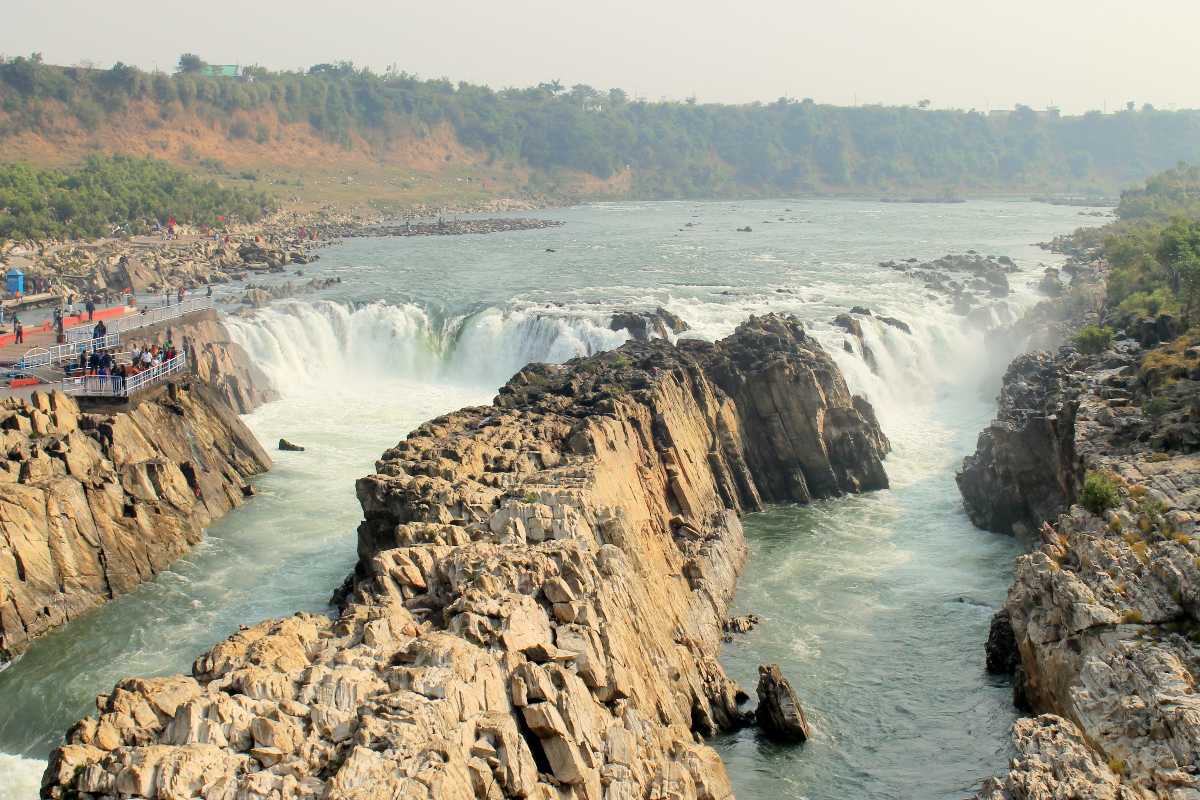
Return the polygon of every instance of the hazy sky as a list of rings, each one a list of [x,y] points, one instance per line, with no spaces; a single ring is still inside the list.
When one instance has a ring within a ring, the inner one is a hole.
[[[833,103],[912,103],[928,97],[936,107],[999,108],[1022,102],[1039,108],[1054,103],[1069,111],[1118,106],[1129,100],[1166,107],[1200,107],[1200,61],[1194,39],[1200,27],[1200,0],[753,0],[726,4],[704,0],[343,0],[337,3],[291,0],[0,0],[0,54],[15,55],[41,51],[50,63],[94,62],[105,67],[118,60],[148,68],[171,69],[181,52],[195,52],[211,62],[294,68],[343,59],[380,69],[392,64],[423,76],[520,87],[552,79],[604,88],[616,86],[650,99],[696,96],[702,101],[740,102],[789,96]]]

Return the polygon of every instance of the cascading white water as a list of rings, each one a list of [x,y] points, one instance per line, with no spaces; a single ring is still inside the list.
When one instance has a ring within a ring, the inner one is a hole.
[[[326,301],[311,303],[292,301],[258,311],[251,319],[229,319],[231,334],[264,369],[276,387],[285,395],[298,385],[326,385],[336,382],[366,382],[377,388],[379,379],[400,378],[421,382],[497,388],[524,365],[533,362],[557,363],[619,346],[629,335],[605,328],[602,317],[554,315],[540,308],[488,308],[471,314],[452,316],[440,323],[425,310],[412,304],[394,305],[379,302],[357,307]]]

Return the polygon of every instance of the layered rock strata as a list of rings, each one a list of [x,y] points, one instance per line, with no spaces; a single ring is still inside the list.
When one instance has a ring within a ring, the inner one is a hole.
[[[1196,693],[1200,670],[1200,462],[1197,433],[1200,428],[1200,351],[1180,345],[1176,354],[1141,350],[1135,341],[1126,339],[1104,354],[1087,358],[1067,348],[1045,363],[1078,388],[1071,428],[1059,432],[1072,440],[1077,463],[1065,471],[1052,462],[1042,465],[1047,480],[1080,487],[1089,472],[1097,484],[1078,496],[1091,510],[1079,504],[1040,529],[1035,549],[1018,559],[1014,582],[988,643],[989,667],[1015,667],[1017,700],[1034,712],[1054,715],[1019,722],[1013,734],[1019,753],[1008,775],[989,784],[981,796],[990,799],[1035,797],[1162,798],[1200,799],[1200,694]],[[1019,492],[1019,487],[1007,483],[1002,491]]]
[[[717,662],[723,619],[746,553],[738,514],[777,500],[799,501],[886,486],[881,460],[888,445],[864,402],[852,397],[830,357],[790,318],[753,319],[720,344],[629,343],[618,351],[560,366],[531,365],[512,378],[491,406],[465,409],[423,425],[385,455],[357,486],[365,517],[359,529],[359,560],[337,619],[307,613],[245,629],[196,660],[192,676],[126,681],[98,701],[99,715],[78,724],[50,761],[43,792],[45,797],[368,798],[514,798],[616,800],[732,797],[724,766],[700,737],[742,724],[741,695]]]
[[[114,413],[83,412],[72,398],[59,393],[34,393],[29,401],[11,398],[0,404],[0,546],[0,663],[20,654],[36,637],[151,578],[200,540],[204,526],[243,502],[248,478],[269,468],[269,459],[244,424],[200,381],[187,381],[148,391],[133,407]]]

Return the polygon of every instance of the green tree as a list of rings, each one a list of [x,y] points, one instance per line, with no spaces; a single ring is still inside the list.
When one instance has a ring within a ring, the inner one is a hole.
[[[1185,320],[1192,321],[1194,313],[1200,309],[1200,219],[1178,219],[1163,231],[1156,256],[1166,273],[1168,287],[1179,297]]]
[[[206,66],[206,62],[196,55],[191,53],[185,53],[179,57],[177,72],[183,74],[193,74],[202,72]]]

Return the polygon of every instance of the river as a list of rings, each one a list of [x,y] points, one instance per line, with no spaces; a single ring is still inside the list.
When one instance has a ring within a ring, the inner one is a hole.
[[[801,749],[774,748],[749,731],[716,739],[740,798],[958,798],[1007,762],[1007,729],[1014,718],[1007,686],[984,673],[982,648],[990,615],[1004,596],[1017,543],[973,529],[961,509],[952,473],[991,414],[1003,360],[987,354],[984,337],[926,294],[920,283],[877,262],[971,250],[1012,257],[1023,269],[1012,276],[1014,310],[1034,302],[1040,262],[1058,261],[1032,244],[1085,223],[1076,208],[994,199],[953,205],[899,204],[809,198],[783,201],[612,203],[536,212],[567,223],[560,228],[480,236],[350,240],[326,249],[304,277],[341,277],[344,282],[324,292],[230,320],[231,331],[263,366],[283,397],[246,418],[264,443],[284,436],[309,448],[303,453],[274,453],[276,467],[257,481],[258,497],[210,527],[205,542],[151,583],[41,640],[0,676],[0,800],[35,798],[43,760],[70,724],[91,710],[93,698],[123,677],[189,671],[192,658],[243,624],[300,610],[326,609],[329,595],[353,565],[359,509],[352,486],[381,453],[421,421],[464,405],[486,403],[508,376],[529,361],[559,361],[619,345],[625,336],[606,327],[614,309],[661,305],[687,319],[697,337],[719,338],[752,313],[794,312],[830,347],[853,389],[871,399],[895,448],[887,463],[893,489],[867,496],[768,510],[745,523],[752,554],[736,602],[739,611],[758,613],[763,624],[725,647],[725,666],[752,691],[758,663],[777,661],[795,685],[816,732]],[[875,370],[840,346],[846,337],[830,320],[855,304],[907,321],[912,335],[868,319],[863,330],[877,361]]]

